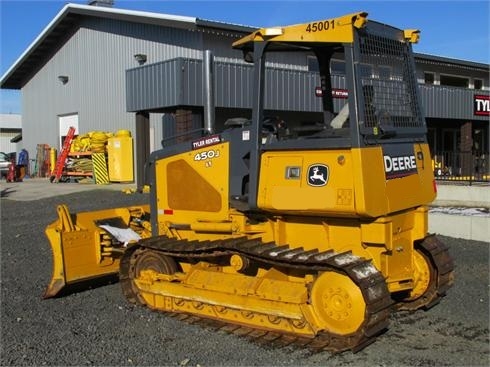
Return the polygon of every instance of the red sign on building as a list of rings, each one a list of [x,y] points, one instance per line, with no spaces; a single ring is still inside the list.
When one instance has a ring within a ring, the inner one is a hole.
[[[482,95],[474,95],[474,115],[483,116],[490,116],[490,96]]]
[[[348,97],[348,90],[346,89],[332,88],[332,97],[334,98],[347,99]],[[323,96],[323,92],[320,86],[315,88],[315,93],[316,97],[321,97]]]

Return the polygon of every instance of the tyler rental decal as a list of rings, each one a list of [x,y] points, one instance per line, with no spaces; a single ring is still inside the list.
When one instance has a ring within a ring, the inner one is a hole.
[[[192,142],[192,149],[198,149],[216,144],[218,144],[222,141],[220,135],[211,135],[199,139]]]
[[[474,115],[481,116],[490,116],[490,96],[482,95],[474,95]]]
[[[413,146],[407,145],[399,145],[394,148],[388,149],[385,146],[383,149],[383,156],[386,179],[390,179],[399,178],[411,175],[417,173],[417,167],[416,158],[413,150]]]
[[[329,176],[329,167],[323,164],[315,164],[310,166],[309,165],[308,172],[307,181],[308,185],[312,186],[317,187],[325,186],[327,184]]]

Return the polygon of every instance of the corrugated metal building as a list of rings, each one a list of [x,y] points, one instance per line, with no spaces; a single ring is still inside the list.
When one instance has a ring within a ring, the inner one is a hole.
[[[21,133],[22,120],[22,116],[18,114],[0,114],[0,151],[6,153],[17,152],[16,140]]]
[[[215,43],[216,33],[222,38],[222,43],[231,44],[232,40],[239,37],[235,31],[224,31],[206,26],[199,26],[195,18],[172,16],[98,7],[68,4],[60,12],[2,78],[1,88],[22,89],[23,145],[29,150],[35,150],[36,145],[41,142],[60,149],[60,136],[66,135],[67,127],[73,123],[81,134],[92,130],[115,131],[126,128],[134,133],[134,114],[126,112],[125,81],[125,70],[138,64],[133,55],[145,54],[148,63],[177,57],[200,58],[205,43]],[[155,137],[160,135],[161,119],[155,116],[152,120]],[[221,56],[225,58],[232,55],[227,49]]]
[[[136,136],[136,166],[139,180],[142,174],[142,166],[149,150],[158,149],[163,138],[181,132],[181,128],[193,128],[202,126],[202,59],[204,50],[212,50],[215,62],[215,81],[216,119],[219,126],[229,117],[248,116],[253,94],[250,66],[243,62],[241,53],[231,49],[231,42],[254,30],[248,27],[204,20],[196,18],[81,5],[67,4],[1,79],[1,88],[22,89],[23,147],[34,152],[37,144],[48,144],[59,149],[61,139],[70,125],[75,125],[80,133],[96,130],[110,131],[129,130]],[[489,143],[488,110],[476,111],[474,106],[480,106],[476,96],[489,97],[488,65],[424,55],[416,55],[417,70],[433,146],[437,150],[453,147],[455,151],[461,148],[461,136],[471,135],[471,144],[476,136],[483,137],[479,146],[487,155]],[[272,71],[268,84],[266,107],[273,113],[289,111],[287,117],[297,118],[298,111],[309,111],[312,115],[321,109],[319,98],[315,97],[315,88],[319,83],[314,63],[300,55],[285,55],[268,64]],[[337,63],[333,86],[342,90],[344,86],[342,64]],[[376,74],[390,71],[372,70]],[[302,114],[301,118],[309,118],[308,114]],[[145,127],[138,133],[138,126]]]

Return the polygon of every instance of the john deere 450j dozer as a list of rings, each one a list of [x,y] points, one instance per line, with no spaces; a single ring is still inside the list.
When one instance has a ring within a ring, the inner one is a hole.
[[[411,44],[419,39],[417,30],[401,30],[367,19],[367,13],[356,13],[332,19],[292,26],[261,29],[235,42],[232,46],[243,51],[245,60],[254,63],[254,89],[252,119],[229,119],[223,131],[155,151],[147,164],[151,192],[149,206],[105,210],[71,215],[65,205],[58,208],[59,219],[45,230],[53,250],[54,266],[53,277],[44,297],[53,297],[66,286],[108,274],[118,273],[123,292],[129,301],[185,318],[204,320],[238,334],[333,351],[360,350],[386,328],[392,311],[428,308],[436,304],[453,282],[453,263],[445,246],[434,236],[428,234],[428,204],[435,198],[436,192],[424,120],[419,99]],[[264,123],[264,97],[272,98],[273,88],[268,87],[266,57],[277,52],[301,52],[317,58],[320,77],[316,95],[322,100],[323,110],[314,124],[288,120],[287,130],[283,124]],[[344,99],[333,98],[339,91],[332,88],[331,61],[345,64]],[[114,234],[114,227],[131,233],[136,239],[126,241]]]

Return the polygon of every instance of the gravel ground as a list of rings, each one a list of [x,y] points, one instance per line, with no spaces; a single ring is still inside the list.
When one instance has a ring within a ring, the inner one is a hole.
[[[48,242],[44,235],[44,228],[56,218],[55,206],[60,203],[67,203],[73,212],[143,203],[148,200],[147,194],[127,195],[117,191],[96,190],[52,198],[22,202],[1,198],[1,366],[26,365],[91,365],[120,366],[144,365],[195,366],[258,366],[367,365],[371,366],[430,365],[489,366],[489,243],[441,237],[449,245],[456,264],[456,283],[439,305],[426,312],[398,313],[392,316],[390,328],[374,343],[356,354],[350,352],[334,355],[327,353],[315,353],[290,347],[277,348],[270,346],[262,346],[239,337],[180,322],[163,314],[129,304],[123,297],[118,283],[55,299],[42,300],[41,296],[51,277],[51,253]]]

